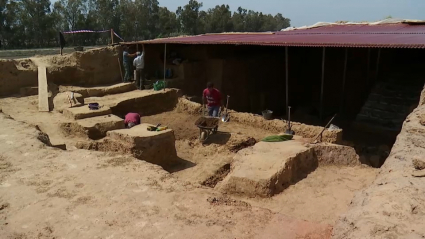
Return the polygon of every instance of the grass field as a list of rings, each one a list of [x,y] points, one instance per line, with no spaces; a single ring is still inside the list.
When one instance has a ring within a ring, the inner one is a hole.
[[[38,49],[32,49],[12,50],[0,50],[0,59],[15,59],[32,57],[38,55],[52,55],[59,54],[60,50],[59,48],[42,48]],[[70,53],[75,52],[74,47],[67,47],[63,49],[63,53]],[[105,47],[103,46],[87,46],[89,47],[84,47],[84,51],[85,50],[96,48]]]

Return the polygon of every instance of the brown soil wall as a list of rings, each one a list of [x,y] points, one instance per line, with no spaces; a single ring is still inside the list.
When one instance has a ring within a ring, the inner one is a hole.
[[[251,126],[258,127],[267,130],[273,131],[277,133],[281,133],[285,131],[287,127],[287,122],[283,120],[266,120],[261,116],[248,113],[242,113],[233,111],[229,111],[230,113],[230,120],[234,121]],[[291,122],[292,128],[296,134],[305,138],[313,138],[317,136],[323,129],[323,127],[308,125],[296,122]],[[199,114],[203,107],[199,104],[188,100],[184,98],[179,98],[178,103],[176,107],[178,111],[186,112],[192,114]],[[323,133],[322,141],[330,143],[341,143],[343,131],[341,129],[333,131],[325,130]]]
[[[19,93],[21,87],[33,86],[37,86],[37,68],[33,62],[29,59],[24,59],[20,60],[0,60],[0,96],[9,95],[16,93]]]
[[[26,59],[6,60],[0,60],[0,96],[11,95],[19,92],[20,88],[31,86],[37,86],[37,66],[43,65],[47,67],[47,77],[49,83],[54,83],[58,85],[66,85],[91,86],[108,84],[120,81],[121,78],[118,60],[120,51],[118,47],[107,47],[105,48],[94,49],[84,52],[75,52],[71,54],[50,56],[35,57]]]
[[[113,114],[124,118],[128,112],[133,112],[138,113],[142,116],[147,116],[157,114],[168,111],[173,110],[178,102],[178,98],[181,92],[178,90],[171,90],[167,89],[166,91],[161,91],[155,94],[148,95],[143,97],[137,97],[122,101],[111,107]]]
[[[423,160],[425,153],[425,126],[420,123],[420,119],[425,113],[425,90],[423,90],[419,106],[406,119],[389,156],[382,167],[380,173],[372,185],[368,188],[358,193],[352,201],[350,210],[338,220],[334,228],[333,234],[333,238],[339,239],[346,238],[423,238],[425,235],[425,228],[423,224],[425,220],[425,185],[423,177],[418,177],[412,176],[413,172],[419,173],[425,175],[424,171],[415,171],[413,164],[414,160]]]

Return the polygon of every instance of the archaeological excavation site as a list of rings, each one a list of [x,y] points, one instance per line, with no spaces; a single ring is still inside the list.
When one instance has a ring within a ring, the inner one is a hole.
[[[425,101],[424,84],[425,46],[425,25],[398,23],[378,25],[333,25],[301,30],[259,34],[212,34],[131,42],[69,54],[0,61],[0,238],[263,238],[268,239],[425,238]],[[130,54],[144,49],[144,89],[140,90],[134,82],[123,82],[123,47],[128,45]],[[204,117],[203,93],[209,81],[221,92],[223,108],[218,118]],[[140,114],[140,123],[128,129],[125,119],[128,113]],[[157,88],[160,82],[166,87]]]

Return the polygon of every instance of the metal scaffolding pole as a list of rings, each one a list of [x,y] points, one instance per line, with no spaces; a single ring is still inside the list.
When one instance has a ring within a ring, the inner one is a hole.
[[[323,47],[322,62],[322,70],[321,87],[320,104],[320,120],[323,120],[323,108],[324,90],[324,85],[325,67],[325,55],[326,51],[324,50],[327,48]]]
[[[285,64],[286,72],[285,70],[286,76],[286,114],[288,117],[289,97],[289,73],[288,68],[289,70],[288,63],[288,47],[285,47]]]
[[[376,67],[376,71],[375,82],[379,81],[378,80],[379,74],[379,68],[381,53],[381,49],[378,49],[378,53]]]
[[[366,81],[366,85],[368,88],[370,84],[369,80],[370,76],[370,71],[371,55],[371,48],[369,48],[368,51],[367,66],[367,72]]]
[[[166,52],[167,48],[167,44],[165,42],[164,46],[165,44],[164,55],[164,71],[163,76],[164,90],[165,92],[165,86],[166,80],[165,82],[166,76],[166,57],[167,53]]]
[[[343,74],[343,79],[341,95],[340,112],[341,115],[343,112],[344,103],[345,89],[346,81],[347,71],[348,53],[348,48],[346,48],[345,51],[344,69]]]

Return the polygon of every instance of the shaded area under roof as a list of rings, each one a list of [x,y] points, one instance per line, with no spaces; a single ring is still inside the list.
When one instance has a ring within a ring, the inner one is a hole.
[[[206,44],[245,45],[276,46],[297,46],[320,47],[359,47],[368,48],[372,47],[379,48],[425,48],[425,25],[413,25],[401,23],[393,24],[369,25],[365,24],[341,25],[332,25],[306,29],[265,33],[233,33],[211,34],[192,36],[159,39],[136,42],[127,42],[123,44],[188,44]]]

